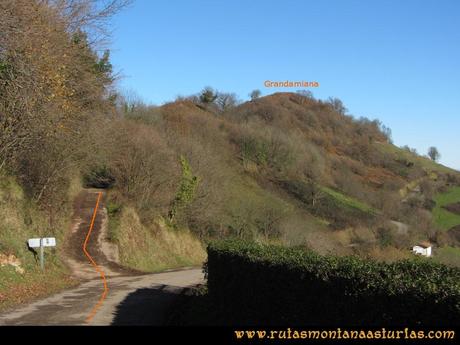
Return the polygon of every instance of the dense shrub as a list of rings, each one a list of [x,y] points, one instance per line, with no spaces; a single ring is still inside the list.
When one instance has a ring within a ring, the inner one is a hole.
[[[460,320],[460,270],[421,259],[401,261],[389,264],[352,257],[323,256],[298,248],[287,248],[273,245],[267,246],[235,240],[212,242],[208,248],[208,258],[207,269],[209,294],[216,308],[225,314],[224,322],[231,324],[272,325],[405,325],[423,326],[436,324],[446,326],[458,325]]]
[[[285,171],[295,163],[296,159],[296,145],[291,142],[293,138],[287,136],[278,130],[272,129],[261,131],[254,123],[250,127],[246,127],[235,134],[231,140],[237,144],[243,164],[250,162],[254,163],[261,167],[267,168],[276,171]]]
[[[115,182],[115,178],[109,168],[104,165],[99,166],[94,166],[87,172],[83,176],[83,182],[85,187],[104,188],[108,188],[112,187]]]
[[[120,6],[114,6],[118,1],[114,1],[111,6],[112,11],[105,11],[106,6],[93,6],[93,2],[61,1],[3,0],[0,4],[0,112],[0,166],[17,177],[28,197],[39,203],[42,209],[59,209],[67,197],[66,192],[71,176],[79,166],[86,154],[93,149],[88,134],[96,125],[95,120],[101,116],[110,114],[113,110],[111,94],[113,78],[108,52],[98,55],[93,36],[85,33],[87,25],[96,24],[100,27]],[[77,20],[78,15],[87,20]]]
[[[198,177],[193,175],[191,168],[185,157],[181,156],[180,161],[182,169],[182,173],[180,185],[175,197],[172,203],[171,208],[169,212],[169,219],[173,220],[179,210],[184,207],[192,201],[195,196],[197,187],[199,182]]]
[[[102,161],[107,160],[107,173],[114,182],[114,187],[127,201],[135,203],[142,218],[160,214],[166,215],[173,199],[179,180],[179,166],[173,150],[170,149],[160,133],[153,127],[129,120],[127,121],[113,121],[104,128],[100,141]],[[95,155],[95,161],[99,158]]]

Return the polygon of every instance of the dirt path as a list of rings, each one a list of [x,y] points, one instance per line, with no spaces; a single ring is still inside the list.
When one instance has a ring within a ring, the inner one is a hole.
[[[87,235],[97,198],[100,190],[94,189],[88,189],[79,194],[74,202],[73,228],[65,241],[64,251],[66,254],[65,260],[72,270],[73,275],[83,280],[94,279],[99,277],[99,273],[95,271],[82,250],[82,246]],[[107,225],[108,219],[105,204],[105,194],[103,194],[101,205],[98,209],[90,239],[88,243],[87,249],[97,264],[98,264],[108,277],[132,275],[139,275],[143,273],[125,268],[118,264],[118,254],[117,247],[109,243],[107,239]]]
[[[154,274],[144,274],[137,271],[124,268],[116,262],[118,255],[117,248],[107,241],[107,215],[103,200],[98,211],[87,249],[93,258],[106,275],[109,291],[106,298],[89,324],[94,325],[121,325],[125,324],[140,325],[162,325],[166,324],[175,305],[185,298],[189,287],[203,282],[203,275],[200,269],[185,268],[185,269]],[[82,246],[88,231],[99,190],[85,190],[76,198],[74,206],[74,225],[65,242],[66,261],[71,268],[74,276],[83,282],[77,287],[40,300],[0,315],[0,325],[86,325],[86,319],[100,298],[103,291],[103,285],[99,275],[90,264],[83,252]]]

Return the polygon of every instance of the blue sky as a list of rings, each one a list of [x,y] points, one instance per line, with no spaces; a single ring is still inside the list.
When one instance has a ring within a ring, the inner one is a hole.
[[[311,89],[315,97],[322,99],[332,96],[340,98],[353,115],[379,119],[392,129],[395,144],[415,147],[420,153],[426,153],[429,146],[437,146],[442,155],[441,163],[460,170],[459,138],[460,126],[460,0],[392,0],[368,1],[336,0],[224,1],[214,0],[184,1],[176,0],[136,0],[133,5],[115,18],[112,49],[113,66],[125,77],[118,83],[121,88],[135,90],[146,102],[158,104],[173,100],[177,95],[187,95],[198,92],[205,86],[211,86],[221,91],[234,92],[244,101],[251,90],[260,89],[264,95],[279,91],[294,91],[298,90],[264,88],[264,80],[302,80],[319,82],[321,87]]]

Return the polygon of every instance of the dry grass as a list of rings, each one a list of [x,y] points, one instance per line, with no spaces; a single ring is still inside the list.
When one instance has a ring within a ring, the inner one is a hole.
[[[445,246],[445,247],[435,249],[433,258],[434,260],[444,264],[460,268],[460,248],[456,247]]]
[[[400,249],[390,246],[382,248],[375,245],[369,252],[369,257],[370,257],[378,261],[382,261],[388,263],[406,259],[412,258],[413,254],[408,250]]]
[[[66,268],[62,265],[56,250],[50,248],[46,253],[46,268],[45,272],[40,271],[36,256],[27,249],[26,242],[28,238],[44,235],[49,235],[57,237],[58,246],[61,242],[64,234],[64,230],[68,228],[68,223],[63,220],[56,220],[55,227],[50,228],[46,216],[33,205],[27,201],[22,190],[13,178],[2,174],[0,178],[0,254],[13,255],[19,259],[21,267],[26,270],[24,274],[17,273],[10,265],[0,267],[0,310],[44,296],[48,295],[77,283],[69,277]],[[65,209],[61,216],[66,216]]]
[[[114,239],[119,247],[121,264],[143,271],[151,272],[180,267],[201,265],[205,258],[205,252],[202,244],[187,230],[170,230],[164,223],[160,221],[155,224],[148,227],[142,224],[136,211],[132,207],[127,207],[122,210],[117,223],[116,229],[111,229]],[[114,222],[111,222],[111,226],[114,226]]]
[[[0,270],[0,311],[34,300],[38,298],[47,296],[78,284],[78,282],[70,277],[67,273],[65,269],[53,263],[47,266],[47,270],[44,273],[36,269],[28,271],[23,275],[18,274],[10,267],[2,267]]]

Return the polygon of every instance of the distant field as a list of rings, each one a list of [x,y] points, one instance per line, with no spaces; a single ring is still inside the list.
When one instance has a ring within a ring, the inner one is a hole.
[[[454,187],[447,192],[436,195],[434,199],[436,205],[432,212],[435,225],[439,228],[443,230],[448,230],[455,226],[460,225],[460,215],[455,214],[444,209],[443,206],[460,202],[460,187]]]
[[[460,248],[454,247],[445,247],[437,249],[434,257],[433,258],[437,261],[444,264],[460,267]]]
[[[365,203],[362,202],[358,200],[334,190],[326,187],[321,187],[321,189],[332,197],[337,201],[343,205],[353,208],[357,209],[366,213],[375,214],[379,212],[373,208]]]

